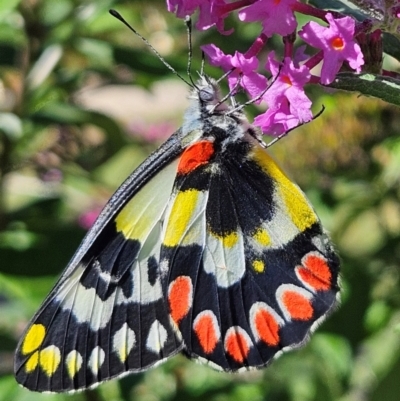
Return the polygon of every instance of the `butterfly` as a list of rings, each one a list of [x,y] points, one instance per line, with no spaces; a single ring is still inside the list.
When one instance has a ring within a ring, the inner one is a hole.
[[[163,362],[179,352],[220,371],[237,372],[264,367],[283,352],[303,345],[317,326],[337,305],[339,290],[339,260],[317,216],[303,193],[282,171],[268,154],[257,129],[250,125],[241,109],[222,102],[217,82],[202,74],[191,95],[191,104],[185,115],[183,126],[133,172],[111,198],[58,281],[28,326],[17,348],[15,362],[15,374],[18,382],[29,389],[37,391],[58,392],[90,388],[106,380],[133,372],[140,372]]]

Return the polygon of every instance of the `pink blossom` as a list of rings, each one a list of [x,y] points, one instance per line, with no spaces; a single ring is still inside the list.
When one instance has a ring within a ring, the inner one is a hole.
[[[203,1],[204,0],[167,0],[167,8],[169,12],[175,13],[178,18],[184,18],[188,15],[189,15],[193,14],[196,9],[200,6]]]
[[[315,22],[308,22],[299,33],[299,36],[310,45],[323,50],[324,58],[321,73],[321,83],[328,84],[334,80],[335,76],[342,66],[343,61],[347,61],[351,68],[360,73],[361,67],[364,63],[364,59],[359,45],[354,40],[355,22],[352,18],[347,17],[336,19],[330,13],[326,13],[326,18],[330,25],[329,27],[323,27]]]
[[[204,53],[208,56],[210,64],[221,67],[226,72],[233,70],[228,76],[228,82],[230,90],[233,92],[237,90],[238,85],[244,88],[250,95],[253,98],[259,95],[267,86],[267,79],[256,71],[258,67],[258,60],[255,56],[247,58],[245,55],[236,51],[234,55],[225,55],[219,48],[212,44],[201,46]]]
[[[184,18],[188,15],[193,14],[196,9],[199,9],[199,17],[195,27],[199,30],[206,30],[215,25],[220,33],[228,35],[233,32],[233,29],[226,31],[224,29],[224,20],[228,14],[228,8],[225,0],[167,0],[167,5],[168,11],[176,13],[177,17]]]
[[[101,211],[101,207],[97,206],[92,209],[88,210],[80,215],[78,218],[78,224],[83,228],[87,230],[91,228],[99,215]]]
[[[262,32],[267,36],[270,37],[274,34],[278,34],[284,36],[293,32],[297,28],[297,23],[291,6],[296,3],[296,0],[259,0],[239,12],[239,19],[242,21],[252,22],[261,20],[263,28]]]
[[[282,98],[281,103],[277,107],[273,108],[269,108],[266,112],[262,114],[257,116],[254,120],[254,125],[259,126],[261,130],[269,135],[273,135],[277,136],[299,125],[299,119],[290,112],[290,107],[289,103],[286,98]]]
[[[310,74],[309,70],[305,65],[296,67],[293,62],[289,57],[285,58],[281,69],[279,62],[275,60],[274,52],[271,52],[268,57],[266,68],[270,70],[273,76],[273,83],[263,96],[263,100],[267,102],[269,108],[267,112],[257,117],[254,122],[255,125],[260,126],[263,131],[273,135],[278,135],[304,122],[312,120],[311,102],[304,92],[304,86],[310,79]]]

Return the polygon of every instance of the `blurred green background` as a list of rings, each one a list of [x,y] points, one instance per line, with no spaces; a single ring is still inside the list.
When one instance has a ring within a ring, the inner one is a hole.
[[[167,70],[143,43],[107,12],[114,7],[158,49],[168,62],[184,75],[187,63],[187,44],[184,24],[166,11],[165,1],[59,0],[0,0],[0,401],[41,400],[168,401],[173,400],[250,401],[381,401],[398,401],[400,397],[400,184],[400,114],[398,109],[377,100],[339,92],[327,92],[315,87],[309,90],[317,113],[323,104],[327,109],[317,120],[297,130],[271,148],[272,153],[306,192],[332,237],[342,260],[342,305],[316,332],[307,347],[283,356],[266,369],[245,374],[232,375],[219,373],[178,356],[158,368],[107,383],[94,390],[72,395],[44,395],[32,393],[16,385],[12,374],[13,352],[20,335],[74,252],[97,213],[120,183],[150,152],[179,126],[186,104],[187,87]],[[226,24],[237,29],[232,37],[219,36],[214,30],[193,34],[194,70],[200,69],[200,44],[215,43],[227,53],[246,50],[259,31],[257,24],[241,26],[231,17]],[[216,77],[222,73],[207,67],[205,71]],[[271,41],[270,46],[279,46],[279,41]],[[248,108],[249,117],[257,110]]]

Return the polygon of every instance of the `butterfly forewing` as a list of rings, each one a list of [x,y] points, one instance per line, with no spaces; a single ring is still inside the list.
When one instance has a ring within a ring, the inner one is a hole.
[[[220,370],[237,371],[265,366],[282,351],[303,345],[316,326],[335,307],[338,291],[338,260],[316,214],[299,188],[286,177],[260,144],[259,136],[240,111],[232,111],[219,101],[217,85],[203,76],[192,96],[194,100],[186,115],[184,126],[136,170],[113,196],[89,233],[59,281],[30,324],[17,350],[15,367],[17,380],[26,387],[39,391],[66,391],[91,387],[105,380],[132,371],[142,371],[163,361],[181,350],[187,355]]]
[[[140,371],[156,364],[179,351],[182,345],[169,322],[169,311],[163,295],[163,278],[159,273],[159,260],[163,220],[172,190],[176,172],[177,158],[168,164],[144,185],[136,187],[134,197],[126,197],[123,207],[109,219],[98,232],[73,270],[69,267],[68,272],[48,297],[25,334],[16,355],[16,377],[19,382],[29,388],[42,391],[64,391],[90,387],[102,381],[129,371]]]

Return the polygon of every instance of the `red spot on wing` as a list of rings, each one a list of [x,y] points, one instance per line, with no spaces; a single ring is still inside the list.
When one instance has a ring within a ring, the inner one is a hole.
[[[302,261],[302,266],[297,267],[297,272],[300,278],[303,282],[311,287],[315,290],[320,291],[325,291],[331,289],[331,281],[332,275],[329,267],[325,258],[316,253],[312,252],[305,256]]]
[[[248,335],[244,330],[237,326],[228,329],[225,339],[225,349],[228,354],[237,362],[242,363],[247,357],[249,353],[251,345],[251,341]]]
[[[255,312],[254,319],[255,328],[260,339],[269,345],[274,346],[278,345],[280,339],[279,334],[279,325],[277,321],[273,315],[269,312],[262,308],[260,308]]]
[[[192,283],[190,278],[186,276],[179,276],[170,284],[168,294],[168,298],[170,309],[170,313],[172,318],[174,322],[178,324],[180,320],[184,318],[190,310],[192,303]]]
[[[213,352],[220,338],[220,331],[218,326],[218,322],[215,316],[212,311],[204,311],[199,314],[194,321],[193,328],[196,334],[200,344],[203,350],[207,355]]]
[[[209,141],[199,141],[186,149],[181,156],[178,167],[178,173],[183,175],[189,173],[198,167],[207,163],[214,154],[214,144]]]
[[[308,320],[312,318],[313,314],[313,308],[310,300],[304,295],[294,290],[285,290],[282,295],[282,302],[291,318],[297,320]]]

